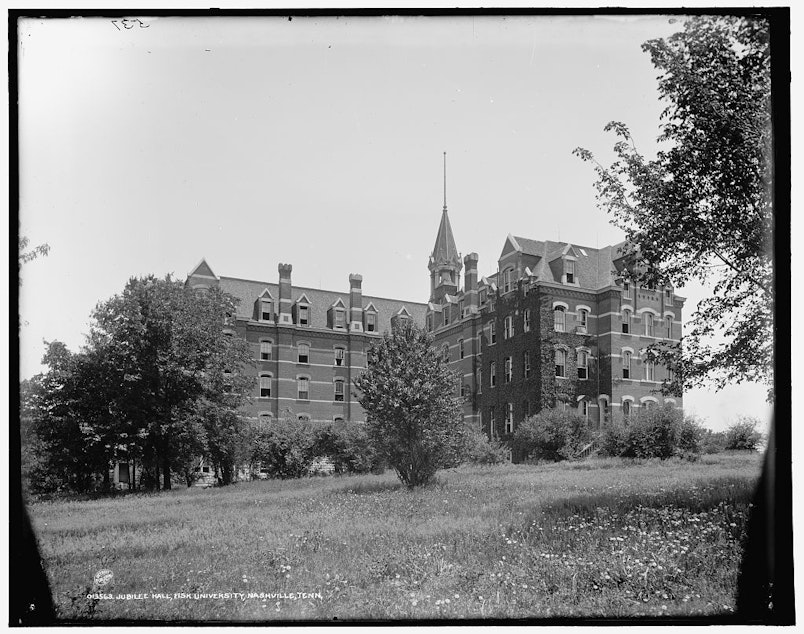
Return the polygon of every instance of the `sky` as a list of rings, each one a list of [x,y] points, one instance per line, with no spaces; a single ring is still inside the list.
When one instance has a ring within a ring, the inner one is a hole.
[[[349,273],[362,273],[364,294],[426,302],[429,292],[428,264],[443,205],[443,152],[447,152],[447,203],[458,250],[479,253],[479,274],[492,274],[507,234],[593,247],[616,243],[624,236],[595,204],[593,169],[571,154],[580,145],[607,159],[615,139],[602,129],[611,119],[626,122],[643,153],[655,153],[660,111],[655,70],[639,45],[680,28],[662,16],[512,17],[465,17],[235,18],[144,18],[130,30],[106,18],[28,20],[21,25],[19,59],[20,230],[33,244],[49,243],[50,253],[22,269],[20,371],[24,379],[42,370],[43,341],[59,340],[78,351],[95,305],[121,291],[131,276],[172,274],[182,280],[204,257],[217,275],[276,282],[278,262],[293,263],[293,284],[347,291]],[[685,393],[685,410],[703,417],[708,428],[722,430],[740,414],[769,418],[764,387],[747,384]],[[692,287],[676,291],[688,297],[686,316],[707,289]]]

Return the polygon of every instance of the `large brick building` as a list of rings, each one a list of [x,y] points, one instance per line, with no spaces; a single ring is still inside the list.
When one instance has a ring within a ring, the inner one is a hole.
[[[245,338],[252,348],[259,382],[246,415],[254,419],[285,417],[316,421],[365,421],[364,412],[352,395],[352,381],[366,365],[366,351],[396,319],[410,319],[431,331],[451,369],[461,378],[457,388],[464,399],[464,417],[491,436],[509,440],[520,421],[546,407],[574,408],[596,427],[628,417],[635,408],[670,402],[681,409],[682,399],[665,397],[658,392],[666,371],[645,359],[644,350],[649,344],[665,339],[680,339],[683,301],[671,288],[651,289],[631,286],[619,275],[625,265],[623,244],[594,248],[560,242],[533,240],[509,235],[505,240],[495,275],[478,279],[478,254],[472,253],[463,258],[458,254],[445,203],[429,265],[431,288],[428,304],[362,295],[362,276],[350,274],[348,293],[292,286],[290,264],[279,264],[279,283],[217,277],[204,260],[188,275],[187,284],[196,289],[215,285],[239,299],[239,306],[228,327],[232,334]]]
[[[662,396],[658,391],[667,372],[646,359],[643,352],[652,343],[681,336],[683,298],[675,295],[672,288],[653,289],[634,287],[620,276],[626,263],[622,243],[597,249],[569,243],[533,240],[509,235],[505,240],[495,275],[478,279],[478,255],[472,252],[463,259],[458,255],[445,204],[430,262],[431,294],[426,313],[426,324],[453,370],[461,377],[459,390],[464,399],[464,415],[491,436],[508,440],[520,421],[546,407],[574,408],[596,427],[628,417],[635,408],[670,403],[681,409],[682,399]],[[462,288],[460,284],[461,269],[465,270]]]
[[[364,412],[352,395],[352,381],[366,365],[366,350],[396,320],[411,319],[420,324],[424,322],[426,304],[362,295],[362,276],[355,274],[349,276],[349,291],[341,292],[292,286],[291,264],[278,264],[278,283],[216,276],[204,259],[188,276],[186,285],[200,289],[217,286],[239,300],[236,313],[227,325],[229,332],[246,340],[253,352],[258,380],[251,402],[246,409],[246,417],[264,420],[280,417],[323,422],[340,420],[365,421]]]

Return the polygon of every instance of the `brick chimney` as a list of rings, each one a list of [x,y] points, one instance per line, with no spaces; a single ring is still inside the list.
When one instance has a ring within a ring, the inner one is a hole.
[[[358,274],[349,274],[350,290],[350,321],[349,330],[363,332],[363,310],[362,287],[362,275]]]
[[[478,304],[478,279],[477,266],[479,257],[477,253],[473,252],[464,257],[465,272],[464,277],[465,306],[470,314],[476,312]]]
[[[291,280],[292,264],[278,264],[279,280],[279,324],[292,324],[292,287]]]

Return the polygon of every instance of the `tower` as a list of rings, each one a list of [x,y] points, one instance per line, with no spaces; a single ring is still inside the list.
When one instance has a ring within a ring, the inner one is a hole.
[[[440,223],[433,251],[430,257],[428,265],[431,278],[431,290],[430,301],[440,303],[447,294],[454,295],[458,292],[459,276],[463,266],[460,254],[457,251],[447,211],[446,196],[446,152],[444,152],[444,204]]]

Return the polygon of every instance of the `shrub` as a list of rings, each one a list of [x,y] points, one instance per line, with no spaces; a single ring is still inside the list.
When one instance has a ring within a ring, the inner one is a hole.
[[[454,396],[457,376],[448,369],[440,351],[435,348],[432,336],[409,320],[394,325],[390,334],[386,333],[382,340],[372,345],[367,354],[367,367],[354,382],[358,391],[357,399],[367,414],[367,430],[373,443],[388,464],[393,467],[401,481],[410,488],[428,483],[439,469],[453,467],[461,462],[466,430],[462,417],[460,400]]]
[[[726,440],[725,445],[725,449],[730,450],[749,450],[754,451],[758,449],[759,444],[762,439],[762,435],[757,429],[761,422],[755,417],[744,416],[740,416],[735,423],[728,427],[725,433]]]
[[[726,448],[727,441],[725,432],[714,432],[711,430],[707,429],[704,430],[701,442],[701,451],[706,454],[713,454],[723,452]]]
[[[251,459],[253,465],[259,463],[270,477],[283,478],[299,478],[307,474],[315,456],[315,435],[310,424],[289,420],[282,419],[271,423],[261,428],[254,433],[254,438]]]
[[[568,459],[576,455],[591,438],[587,420],[574,412],[552,409],[544,409],[540,413],[525,420],[516,430],[513,440],[513,445],[518,455],[523,457],[557,461]]]
[[[316,456],[326,456],[330,458],[333,464],[335,473],[377,473],[383,470],[382,460],[370,440],[365,425],[357,423],[347,423],[333,423],[321,426],[315,429],[313,451]]]
[[[464,451],[464,461],[472,464],[491,465],[499,464],[507,460],[507,453],[506,449],[498,439],[489,440],[485,433],[476,430],[472,430],[466,433],[466,443]]]
[[[689,457],[698,455],[701,450],[701,442],[704,431],[698,420],[692,417],[684,417],[681,411],[668,404],[660,408],[641,410],[628,423],[614,425],[606,429],[601,439],[601,451],[607,455],[638,458],[657,458],[664,459],[673,456]]]

